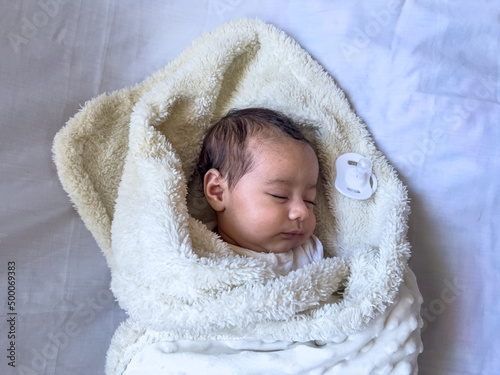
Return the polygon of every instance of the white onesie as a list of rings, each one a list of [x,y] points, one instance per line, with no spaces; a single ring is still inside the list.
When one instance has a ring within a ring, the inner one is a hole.
[[[296,270],[308,264],[321,260],[323,257],[323,246],[316,236],[312,235],[305,243],[287,252],[281,253],[272,253],[258,252],[240,247],[232,244],[228,244],[231,249],[236,253],[245,256],[262,259],[272,266],[274,272],[279,275],[286,275],[291,271]]]

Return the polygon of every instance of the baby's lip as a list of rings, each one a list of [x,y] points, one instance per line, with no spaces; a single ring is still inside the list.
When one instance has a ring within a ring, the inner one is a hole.
[[[304,233],[304,231],[296,230],[295,231],[283,232],[282,233],[283,235],[292,237],[297,236],[303,235]]]

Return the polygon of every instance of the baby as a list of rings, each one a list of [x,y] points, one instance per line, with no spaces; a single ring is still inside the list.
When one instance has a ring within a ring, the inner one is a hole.
[[[316,223],[314,210],[319,167],[315,152],[296,124],[282,114],[264,108],[249,108],[230,112],[209,129],[205,136],[198,166],[200,174],[203,178],[205,198],[217,214],[217,223],[214,229],[233,251],[241,255],[260,258],[271,264],[277,274],[284,274],[323,258],[323,247],[313,233]]]

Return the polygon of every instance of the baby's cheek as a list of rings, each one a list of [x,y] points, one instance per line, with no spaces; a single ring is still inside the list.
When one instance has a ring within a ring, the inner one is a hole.
[[[314,230],[316,225],[316,217],[314,213],[313,213],[310,218],[310,227],[311,227],[310,229],[311,235]]]

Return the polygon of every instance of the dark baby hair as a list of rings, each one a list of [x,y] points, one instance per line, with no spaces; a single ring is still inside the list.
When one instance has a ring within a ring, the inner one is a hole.
[[[271,137],[277,137],[286,136],[310,144],[309,140],[303,134],[300,129],[291,119],[276,111],[263,108],[248,108],[239,110],[232,110],[211,127],[205,135],[198,163],[198,171],[202,179],[210,168],[216,168],[228,182],[229,187],[232,188],[240,178],[252,168],[253,161],[251,153],[248,149],[248,142],[251,137],[264,132]]]

